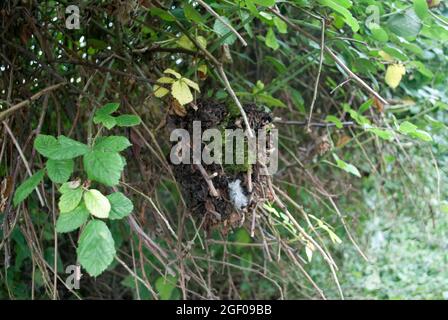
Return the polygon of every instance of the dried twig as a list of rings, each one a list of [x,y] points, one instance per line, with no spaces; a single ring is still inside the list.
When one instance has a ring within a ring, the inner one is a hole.
[[[214,16],[223,23],[226,27],[232,31],[244,46],[247,46],[247,43],[241,35],[225,20],[208,5],[208,4],[201,0],[196,0],[201,6],[205,8],[208,12]]]
[[[201,165],[203,164],[195,164],[195,165],[199,170],[206,182],[210,190],[210,194],[214,197],[219,197],[219,193],[214,186],[214,185],[210,177],[203,166]]]
[[[24,100],[17,104],[12,106],[4,111],[0,113],[0,121],[4,120],[4,119],[10,115],[23,107],[27,106],[29,104],[33,101],[38,99],[39,98],[43,95],[60,87],[66,83],[64,82],[57,84],[48,87],[40,91],[32,96],[28,99]]]

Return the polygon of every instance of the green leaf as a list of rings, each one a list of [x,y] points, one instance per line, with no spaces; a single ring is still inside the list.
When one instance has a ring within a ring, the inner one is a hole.
[[[108,199],[111,205],[111,209],[109,217],[111,219],[121,219],[129,215],[133,210],[134,209],[132,201],[126,197],[123,193],[119,192],[115,192],[107,196]]]
[[[84,202],[87,209],[93,216],[100,218],[108,218],[111,209],[111,205],[108,199],[99,191],[95,189],[91,189],[86,191],[84,195]]]
[[[122,171],[124,167],[124,162],[118,153],[93,150],[86,154],[83,159],[84,168],[87,173],[88,179],[102,183],[108,186],[114,186],[118,184]]]
[[[60,198],[58,204],[60,212],[63,213],[69,212],[73,210],[77,207],[81,200],[83,195],[83,188],[79,187],[75,189],[70,189],[63,193]]]
[[[120,152],[124,150],[132,145],[126,137],[122,136],[109,136],[107,137],[102,137],[98,139],[97,140],[94,146],[94,150],[96,150],[106,152]]]
[[[126,115],[121,115],[115,118],[116,120],[117,126],[122,127],[130,127],[138,125],[141,123],[141,120],[139,116],[135,115],[124,114]]]
[[[274,24],[279,32],[279,33],[286,34],[287,32],[287,25],[283,20],[276,16],[273,19]]]
[[[427,0],[414,0],[413,2],[414,10],[418,17],[422,20],[423,20],[429,16],[429,9],[428,5]]]
[[[87,221],[90,214],[88,210],[86,209],[85,204],[81,201],[80,205],[73,210],[72,211],[60,214],[57,220],[56,225],[56,231],[59,233],[64,233],[73,231],[80,227]]]
[[[195,45],[186,35],[182,35],[177,41],[176,43],[182,48],[193,51],[197,50]]]
[[[440,205],[440,209],[442,213],[447,214],[448,214],[448,201],[442,201]]]
[[[74,163],[73,159],[63,160],[57,160],[49,159],[46,164],[47,173],[49,177],[53,182],[58,183],[63,183],[68,181],[70,177],[73,172],[74,167]]]
[[[343,124],[340,120],[340,119],[335,116],[331,115],[328,115],[325,119],[326,122],[334,123],[336,127],[336,128],[340,129],[343,128]]]
[[[78,188],[81,184],[80,178],[76,180],[63,183],[61,187],[59,188],[59,192],[62,194],[68,192],[69,192],[74,189]]]
[[[407,121],[404,121],[404,122],[400,124],[399,129],[398,129],[400,133],[404,134],[408,134],[416,131],[418,127],[415,125]]]
[[[117,111],[120,105],[120,104],[115,102],[113,103],[108,103],[106,104],[102,107],[98,109],[95,113],[97,115],[109,115]]]
[[[256,97],[257,101],[261,103],[263,103],[271,107],[279,107],[286,108],[286,106],[282,101],[267,94],[257,94]]]
[[[373,99],[370,99],[368,100],[362,104],[359,108],[359,114],[361,114],[368,110],[372,105],[374,101]]]
[[[223,42],[225,44],[231,45],[237,40],[236,36],[220,19],[216,19],[214,23],[213,29],[219,36],[223,37],[227,36]],[[229,25],[231,25],[231,24],[228,18],[222,16],[221,18]]]
[[[160,277],[156,280],[155,285],[156,290],[159,294],[161,300],[168,300],[170,299],[173,292],[176,287],[176,278],[172,276],[168,276],[166,277]]]
[[[116,126],[117,122],[116,119],[117,118],[107,114],[98,114],[93,118],[93,122],[96,124],[101,124],[109,130]]]
[[[42,180],[44,176],[45,171],[43,169],[38,171],[33,175],[22,183],[16,190],[15,195],[14,193],[13,203],[15,207],[16,207],[28,197],[32,192],[39,184]]]
[[[345,171],[358,177],[361,177],[361,175],[358,170],[355,166],[344,161],[340,159],[339,158],[336,154],[333,154],[333,158],[334,157],[336,161],[336,165],[341,169]]]
[[[193,101],[193,96],[188,85],[181,79],[173,83],[171,90],[173,97],[177,99],[180,104],[183,105],[187,104]]]
[[[152,7],[150,10],[151,15],[153,16],[157,16],[163,20],[165,21],[172,22],[177,20],[165,10],[161,9],[157,7]]]
[[[262,6],[269,7],[275,5],[276,0],[253,0],[254,3]]]
[[[203,21],[202,17],[191,4],[187,3],[185,3],[184,6],[184,13],[186,18],[191,21],[198,23],[202,23]]]
[[[265,43],[267,46],[275,51],[276,50],[279,48],[279,45],[276,37],[274,32],[272,28],[269,28],[265,39]]]
[[[80,263],[83,267],[91,276],[95,277],[102,273],[112,262],[116,254],[115,246],[113,238],[109,229],[103,221],[97,220],[91,220],[81,234],[78,244],[77,255]]]
[[[55,160],[65,160],[72,159],[81,155],[83,155],[89,151],[89,147],[87,145],[66,137],[62,135],[57,139],[52,136],[44,135],[38,135],[35,140],[34,145],[35,149],[41,154],[45,157]]]
[[[368,130],[376,135],[380,138],[384,140],[385,140],[389,141],[393,139],[394,135],[394,133],[390,130],[384,130],[377,128],[372,128]]]
[[[419,139],[426,142],[430,142],[433,141],[433,140],[430,134],[427,132],[423,130],[417,129],[417,130],[411,133],[410,135],[411,137]]]
[[[385,42],[389,41],[389,36],[387,32],[377,24],[371,24],[369,27],[372,34],[372,37],[376,40],[381,42]]]
[[[325,0],[320,0],[319,2],[323,5],[328,7],[330,8],[337,13],[343,16],[344,18],[344,22],[352,28],[353,32],[357,32],[360,28],[359,23],[353,16],[349,10],[347,9],[352,6],[351,5],[351,1],[345,1]]]
[[[389,19],[387,23],[389,29],[394,33],[399,36],[406,38],[416,38],[420,31],[422,27],[422,25],[419,18],[418,18],[413,10],[408,10],[404,13],[400,13],[392,15]]]

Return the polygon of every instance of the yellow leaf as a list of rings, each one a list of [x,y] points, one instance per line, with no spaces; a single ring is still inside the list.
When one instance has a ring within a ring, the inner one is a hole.
[[[190,87],[199,92],[200,92],[200,91],[199,87],[197,83],[187,78],[182,78],[182,82],[183,81]]]
[[[155,96],[159,98],[161,98],[170,92],[169,91],[169,90],[163,87],[156,85],[153,86],[154,94]]]
[[[159,83],[166,84],[170,84],[174,82],[175,80],[171,78],[167,77],[162,77],[158,79],[157,82]]]
[[[189,87],[182,79],[173,83],[171,89],[171,93],[173,97],[177,99],[180,104],[183,105],[187,104],[193,101],[193,97]]]
[[[395,89],[400,83],[404,74],[406,73],[406,68],[401,64],[394,64],[387,67],[386,73],[385,80],[388,85],[392,88]]]
[[[177,42],[178,45],[183,48],[189,50],[195,51],[196,49],[195,45],[194,44],[187,36],[183,35],[184,36],[181,36]]]
[[[169,68],[165,70],[164,73],[172,74],[173,75],[178,79],[182,78],[181,77],[181,74],[180,74],[174,70]]]
[[[202,80],[206,79],[207,75],[207,65],[205,64],[201,64],[198,68],[198,75],[201,80]]]
[[[207,46],[207,40],[202,36],[198,36],[196,39],[196,40],[200,45],[202,48],[206,48]]]
[[[393,57],[386,52],[382,50],[378,52],[379,56],[384,60],[388,62],[392,62],[394,61]]]

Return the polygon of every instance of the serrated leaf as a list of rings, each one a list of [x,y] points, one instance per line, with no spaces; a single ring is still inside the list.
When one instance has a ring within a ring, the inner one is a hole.
[[[176,283],[176,278],[172,276],[169,276],[165,277],[159,277],[155,282],[155,288],[159,295],[161,300],[169,300],[171,297],[172,293],[176,287],[175,285]]]
[[[188,85],[181,79],[173,83],[171,90],[171,93],[173,97],[177,99],[180,104],[183,105],[187,104],[193,101],[193,96]]]
[[[411,9],[401,13],[395,14],[390,17],[387,23],[388,28],[394,33],[399,36],[406,38],[415,38],[419,33],[422,27],[421,21],[412,9]]]
[[[127,216],[133,211],[134,207],[132,201],[126,197],[123,193],[119,192],[115,192],[107,196],[108,199],[111,205],[111,209],[109,217],[111,219],[121,219]]]
[[[216,33],[221,37],[225,37],[225,39],[222,44],[226,44],[231,45],[235,42],[237,38],[235,34],[219,19],[216,19],[214,23],[213,29],[215,33]],[[227,23],[229,25],[231,25],[230,21],[227,17],[221,16],[221,19]]]
[[[64,233],[73,231],[80,227],[87,221],[90,214],[82,201],[79,206],[70,212],[62,213],[59,216],[56,223],[56,231],[59,233]]]
[[[87,173],[88,179],[102,183],[108,186],[114,186],[118,184],[123,169],[125,164],[118,153],[93,150],[86,154],[83,159],[84,168]]]
[[[110,115],[106,114],[98,114],[100,115],[95,115],[94,119],[93,117],[93,122],[96,124],[101,124],[109,130],[110,130],[116,126],[116,118]]]
[[[111,232],[105,223],[99,220],[91,220],[81,234],[78,244],[77,253],[78,258],[81,265],[91,276],[95,277],[102,273],[112,262],[116,254],[115,245]]]
[[[38,171],[33,175],[29,178],[20,184],[21,185],[17,188],[13,198],[13,203],[15,207],[16,207],[28,197],[32,192],[39,184],[42,180],[44,176],[45,171],[43,169]]]
[[[38,135],[35,140],[34,145],[35,149],[41,154],[45,157],[55,160],[63,160],[72,159],[81,155],[83,155],[89,151],[89,147],[87,145],[61,135],[57,139],[51,136],[45,135]]]
[[[60,198],[58,204],[59,209],[61,213],[69,212],[73,210],[78,206],[81,201],[83,194],[83,189],[79,187],[75,189],[70,189],[63,193]]]
[[[75,180],[63,183],[61,187],[59,188],[59,192],[62,194],[70,191],[70,190],[78,188],[81,184],[81,180],[80,179],[76,179],[78,180]]]
[[[108,218],[111,210],[111,205],[107,197],[106,197],[99,191],[95,189],[90,189],[84,193],[84,202],[87,209],[93,216],[100,218]]]
[[[395,89],[400,83],[404,74],[406,73],[406,69],[403,65],[399,64],[394,64],[389,66],[388,67],[386,71],[385,80],[385,81],[389,87]]]
[[[116,120],[117,126],[122,127],[130,127],[138,125],[141,123],[141,119],[139,116],[135,115],[125,114],[126,115],[121,115],[117,117],[116,116]]]
[[[103,106],[96,111],[95,114],[100,115],[109,115],[118,110],[118,109],[120,105],[119,103],[114,102],[112,103],[108,103]]]
[[[94,150],[96,150],[106,152],[120,152],[124,150],[132,145],[128,139],[126,137],[122,136],[109,136],[107,137],[102,137],[97,140],[94,146]]]
[[[46,164],[47,173],[49,177],[53,182],[58,183],[64,183],[68,181],[70,177],[73,172],[74,167],[74,163],[73,159],[63,160],[57,160],[49,159]]]

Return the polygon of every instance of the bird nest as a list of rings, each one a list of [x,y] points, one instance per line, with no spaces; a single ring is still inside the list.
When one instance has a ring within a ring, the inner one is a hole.
[[[206,164],[203,160],[194,164],[190,156],[190,163],[172,164],[174,175],[181,187],[182,192],[191,213],[200,220],[205,230],[220,226],[225,233],[234,228],[241,226],[246,219],[248,213],[253,213],[254,209],[263,201],[272,197],[267,184],[270,177],[262,174],[265,165],[257,161],[248,163],[248,149],[246,142],[244,152],[244,162],[239,164],[217,163]],[[212,101],[201,101],[180,110],[172,110],[168,120],[168,130],[183,129],[192,137],[194,133],[194,122],[199,121],[201,132],[211,129],[219,129],[224,141],[222,155],[227,142],[224,132],[228,129],[234,130],[239,129],[245,129],[243,119],[237,107]],[[257,138],[260,131],[272,128],[272,118],[270,112],[254,104],[247,104],[243,106],[250,125]],[[201,141],[201,151],[208,145]],[[265,149],[269,150],[270,145],[268,141]],[[174,148],[177,143],[172,143]],[[192,143],[187,147],[191,148]]]

